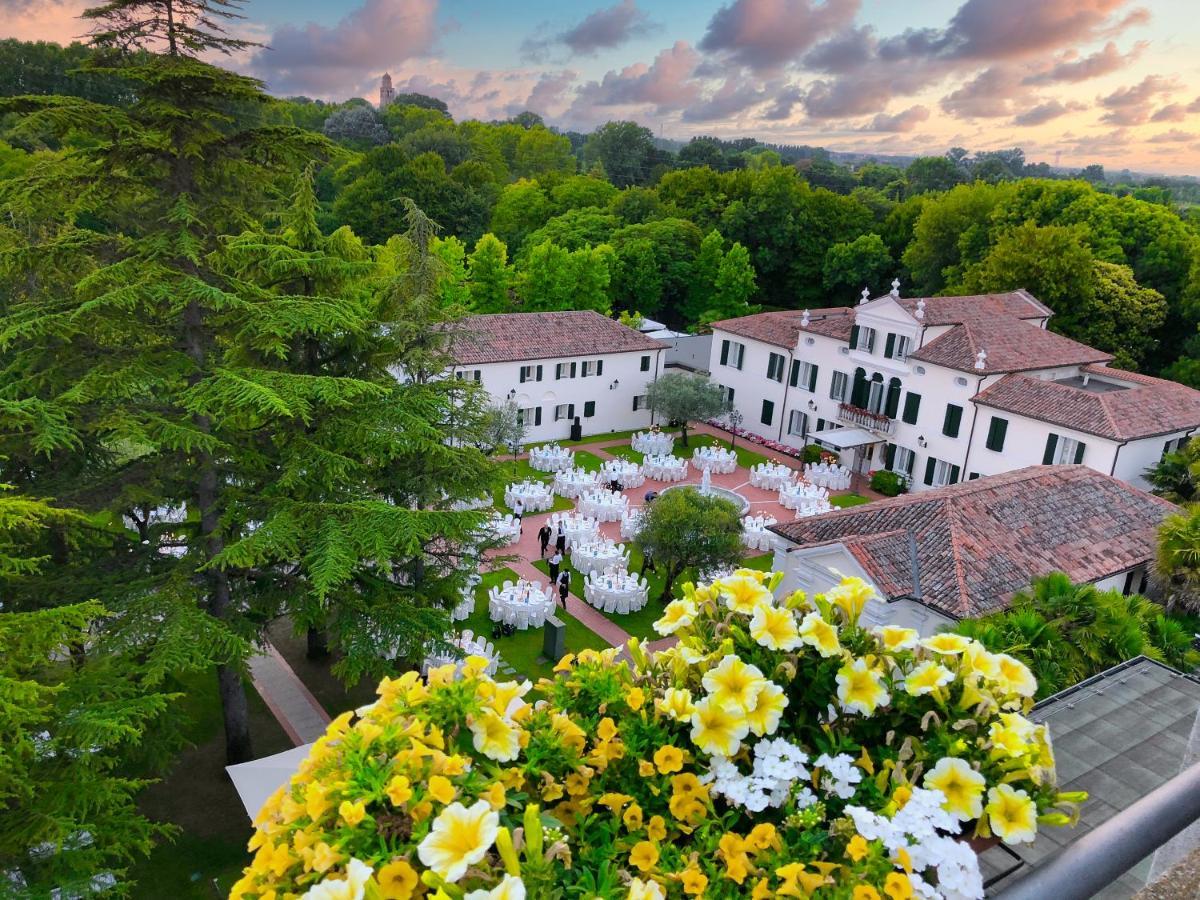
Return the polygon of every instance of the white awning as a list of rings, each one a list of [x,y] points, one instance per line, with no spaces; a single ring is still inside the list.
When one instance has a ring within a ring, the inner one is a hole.
[[[312,744],[306,744],[273,755],[241,764],[227,766],[226,769],[251,820],[255,818],[266,801],[280,787],[287,783],[311,749]]]
[[[810,433],[810,437],[819,444],[835,450],[842,450],[870,444],[881,443],[883,439],[862,428],[840,428],[838,429],[829,429]]]

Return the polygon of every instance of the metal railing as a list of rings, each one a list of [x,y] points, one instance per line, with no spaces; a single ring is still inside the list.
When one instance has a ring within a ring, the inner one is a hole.
[[[895,429],[895,420],[885,415],[872,412],[850,404],[843,403],[838,406],[838,419],[843,422],[855,425],[888,435],[892,434]]]
[[[997,900],[1085,900],[1095,895],[1168,841],[1200,818],[1200,763],[1196,763],[1064,848],[997,894]]]

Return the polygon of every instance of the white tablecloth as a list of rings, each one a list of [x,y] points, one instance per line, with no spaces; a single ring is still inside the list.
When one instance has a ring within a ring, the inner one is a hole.
[[[638,432],[631,437],[631,448],[646,455],[665,455],[673,452],[674,440],[671,435],[661,432]]]
[[[524,580],[493,590],[489,596],[489,612],[493,621],[500,621],[513,625],[519,630],[524,630],[530,627],[541,627],[546,617],[554,614],[555,606],[553,597],[548,588]]]
[[[626,489],[640,487],[644,482],[645,478],[639,465],[633,461],[621,459],[612,459],[604,462],[600,471],[600,483],[608,484],[615,480],[620,483],[621,487]]]
[[[627,539],[632,539],[637,533],[641,526],[643,511],[641,508],[634,508],[626,511],[621,518],[620,533],[622,538]]]
[[[450,639],[451,651],[432,651],[426,656],[422,668],[423,673],[430,669],[457,662],[459,671],[465,658],[472,655],[482,656],[490,660],[485,670],[490,675],[495,675],[498,665],[499,657],[492,643],[481,636],[474,636],[472,631],[466,629],[462,634]]]
[[[624,571],[618,571],[613,574],[594,574],[585,578],[584,595],[588,603],[606,612],[625,614],[643,609],[647,601],[648,589],[644,579]]]
[[[553,505],[553,495],[549,487],[541,482],[527,481],[509,484],[504,493],[505,502],[510,508],[514,507],[516,498],[520,498],[526,512],[536,512],[548,509]]]
[[[560,524],[562,525],[566,538],[566,546],[569,548],[582,541],[595,540],[599,535],[599,522],[595,518],[584,516],[578,513],[561,513],[553,513],[548,521],[552,531],[551,546],[555,545]]]
[[[779,503],[786,508],[798,511],[817,508],[822,504],[828,507],[828,492],[825,488],[803,481],[799,481],[784,486],[779,492]]]
[[[748,516],[742,519],[742,534],[743,542],[748,548],[763,551],[769,550],[771,545],[772,533],[766,530],[769,526],[777,524],[776,518],[768,515],[758,515],[756,516]]]
[[[726,474],[734,472],[737,467],[737,458],[734,452],[726,448],[714,446],[696,447],[693,454],[692,464],[699,470],[708,469],[716,474]]]
[[[628,498],[622,494],[606,490],[588,491],[581,495],[577,504],[577,509],[582,515],[594,518],[601,522],[618,521],[628,505]]]
[[[560,471],[556,474],[553,485],[554,492],[564,497],[575,498],[585,491],[595,489],[599,483],[597,474],[580,468],[573,468]]]
[[[573,452],[557,444],[547,444],[532,448],[529,452],[529,460],[531,467],[538,471],[555,472],[574,467],[574,456]]]
[[[750,485],[769,490],[777,490],[795,478],[797,473],[792,469],[784,465],[775,463],[765,463],[751,467],[750,472]]]
[[[483,509],[493,505],[493,498],[489,495],[484,495],[477,498],[454,501],[450,508],[455,511],[466,511]]]
[[[496,513],[484,524],[484,532],[488,539],[499,541],[504,547],[514,544],[520,539],[520,524],[512,515]]]
[[[684,481],[688,475],[688,463],[686,459],[668,455],[654,455],[645,457],[642,468],[645,477],[658,481],[671,482]]]
[[[571,549],[571,562],[575,569],[586,575],[602,571],[609,566],[627,567],[629,556],[624,544],[618,544],[606,539],[596,541],[582,542]]]
[[[810,464],[805,465],[805,478],[815,484],[833,490],[844,490],[849,489],[851,472],[848,468],[838,465],[829,465],[824,463]]]
[[[802,505],[796,509],[795,514],[796,519],[804,518],[821,514],[832,511],[834,508],[828,500],[824,499],[818,499],[806,505]]]

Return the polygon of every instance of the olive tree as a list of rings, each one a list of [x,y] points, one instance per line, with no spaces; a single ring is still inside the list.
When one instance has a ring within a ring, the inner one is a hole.
[[[644,558],[653,559],[656,565],[664,567],[665,578],[660,600],[665,603],[671,600],[674,581],[688,568],[703,572],[738,565],[743,554],[739,508],[731,501],[717,496],[705,495],[692,487],[665,491],[646,507],[640,527],[634,541],[641,550]]]
[[[658,416],[676,424],[681,428],[681,441],[683,446],[688,446],[688,426],[691,421],[718,417],[726,413],[730,406],[721,387],[702,376],[677,372],[665,374],[649,386],[646,395],[648,407]]]

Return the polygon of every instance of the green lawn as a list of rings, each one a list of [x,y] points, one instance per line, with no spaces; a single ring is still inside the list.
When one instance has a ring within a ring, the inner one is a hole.
[[[618,446],[605,448],[606,451],[615,456],[629,460],[639,464],[643,463],[645,454],[632,448],[631,444],[623,444]]]
[[[245,846],[251,834],[251,823],[224,769],[224,742],[215,676],[208,672],[191,676],[179,687],[185,696],[181,702],[191,721],[187,736],[195,745],[184,750],[165,779],[147,788],[138,799],[141,810],[152,818],[177,824],[182,830],[175,841],[158,846],[148,859],[130,868],[129,879],[138,883],[130,896],[150,900],[171,896],[172,900],[207,900],[226,895],[250,859]],[[255,757],[267,756],[293,747],[291,742],[252,686],[248,686],[251,730]]]
[[[496,509],[506,513],[513,511],[504,503],[504,491],[508,484],[528,479],[549,483],[553,480],[553,474],[540,472],[532,468],[527,459],[507,460],[497,464],[497,484],[493,491],[493,504]],[[556,496],[551,511],[562,511],[572,509],[574,505],[573,501],[563,497]],[[586,464],[590,460],[595,460],[595,468],[599,468],[601,460],[588,452],[580,464]]]
[[[829,499],[830,504],[836,508],[847,508],[871,502],[869,498],[856,494],[855,493],[832,496]]]
[[[698,446],[718,446],[729,449],[731,444],[728,440],[704,434],[694,434],[689,436],[689,446],[681,452],[678,443],[676,449],[676,455],[686,455],[690,460],[693,449]],[[770,461],[767,457],[750,449],[744,441],[739,441],[733,448],[737,456],[739,467],[748,468]]]
[[[483,575],[483,580],[476,590],[476,607],[472,617],[455,625],[459,631],[467,628],[492,640],[503,659],[521,675],[535,681],[541,677],[553,677],[553,664],[540,660],[543,640],[543,628],[531,628],[508,637],[492,638],[493,623],[488,612],[488,590],[506,579],[517,581],[518,575],[510,569],[504,568]],[[555,615],[566,625],[566,651],[576,653],[585,648],[606,649],[609,643],[559,607]]]
[[[594,472],[599,471],[604,461],[599,457],[589,451],[581,450],[575,452],[575,462],[576,466],[590,472]]]
[[[642,552],[631,543],[626,543],[630,553],[630,571],[645,575],[649,585],[649,602],[639,611],[627,614],[601,613],[632,636],[645,640],[654,640],[661,637],[652,627],[654,622],[661,617],[663,604],[659,601],[666,575],[661,571],[642,572]],[[770,568],[774,554],[766,553],[745,558],[742,564],[746,567],[765,571]],[[564,563],[572,573],[572,593],[583,602],[583,576],[570,565],[568,556]],[[676,579],[672,587],[672,596],[682,596],[684,584],[697,578],[694,570],[689,569]],[[543,560],[533,561],[534,566],[548,575],[548,566]]]

